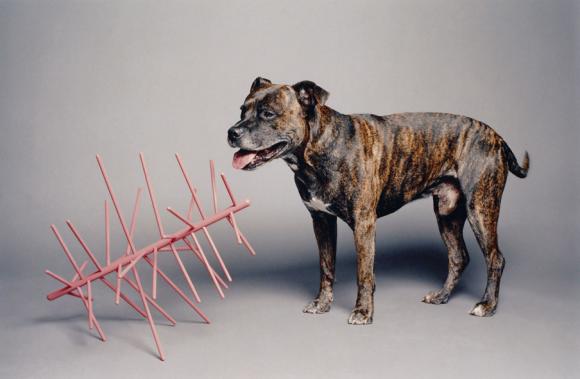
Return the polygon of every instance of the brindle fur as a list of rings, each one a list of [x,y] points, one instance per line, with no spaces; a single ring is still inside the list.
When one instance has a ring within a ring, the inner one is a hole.
[[[336,249],[336,218],[343,220],[353,229],[357,258],[357,275],[358,293],[355,307],[348,320],[349,324],[368,324],[372,322],[374,306],[373,297],[375,287],[374,272],[376,219],[389,214],[416,199],[432,194],[438,226],[449,256],[448,276],[442,289],[427,294],[422,301],[432,304],[445,304],[470,259],[463,238],[464,223],[468,220],[487,262],[487,286],[482,299],[470,313],[477,316],[491,316],[496,311],[501,275],[506,262],[498,247],[497,228],[501,198],[509,171],[522,178],[527,175],[529,160],[527,152],[521,167],[506,143],[490,126],[469,117],[443,113],[405,113],[380,116],[369,114],[344,115],[325,105],[328,93],[313,82],[305,81],[292,86],[271,84],[269,80],[257,77],[242,108],[242,119],[229,130],[229,145],[248,150],[261,150],[282,141],[287,143],[278,156],[286,161],[292,170],[299,193],[311,214],[320,255],[320,287],[318,296],[303,311],[309,313],[323,313],[329,311],[333,296]],[[273,120],[265,120],[260,116],[265,108],[277,114]]]

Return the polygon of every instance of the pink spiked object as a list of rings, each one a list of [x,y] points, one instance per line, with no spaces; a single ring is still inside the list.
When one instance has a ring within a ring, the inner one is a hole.
[[[137,248],[133,239],[142,189],[138,189],[130,223],[126,223],[100,155],[95,156],[112,204],[127,242],[126,250],[116,259],[111,255],[109,202],[105,200],[105,240],[104,265],[99,261],[72,222],[67,220],[67,225],[89,259],[79,265],[55,225],[50,226],[74,271],[74,275],[70,281],[48,270],[46,274],[65,286],[48,294],[47,299],[51,301],[66,295],[80,299],[86,311],[89,329],[95,328],[101,340],[106,342],[106,337],[95,315],[93,299],[95,283],[101,282],[114,292],[114,298],[117,305],[122,300],[148,321],[160,360],[165,359],[155,323],[152,316],[150,305],[156,310],[173,326],[177,323],[157,301],[157,286],[160,278],[174,290],[207,324],[211,322],[195,303],[201,300],[182,259],[181,252],[192,253],[196,261],[200,262],[207,272],[220,297],[224,298],[224,289],[228,288],[226,281],[232,282],[230,274],[209,232],[208,227],[225,219],[231,226],[237,241],[245,246],[251,255],[255,255],[254,250],[238,226],[234,214],[250,206],[249,201],[237,202],[224,175],[220,174],[231,204],[220,211],[217,202],[216,175],[213,161],[210,161],[210,172],[213,214],[207,215],[203,210],[195,188],[192,184],[180,157],[176,154],[177,162],[191,196],[188,200],[189,209],[186,217],[171,208],[167,208],[168,212],[176,217],[185,227],[173,233],[166,234],[162,224],[157,202],[143,154],[139,154],[141,165],[159,236],[156,241],[142,248]],[[180,271],[195,302],[166,275],[159,266],[158,255],[168,253],[173,256]],[[200,231],[204,236],[225,277],[225,281],[211,265],[196,236]],[[139,275],[138,266],[139,262],[144,262],[152,268],[151,295],[147,293]],[[141,301],[140,306],[133,301],[120,289],[123,281],[138,294]],[[200,219],[194,222],[192,215],[194,207],[198,211]],[[94,265],[95,271],[84,272],[89,262]]]

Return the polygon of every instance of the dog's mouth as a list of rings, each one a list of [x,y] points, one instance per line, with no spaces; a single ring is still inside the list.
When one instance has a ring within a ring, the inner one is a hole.
[[[233,157],[232,165],[235,169],[252,170],[281,155],[288,145],[289,142],[283,141],[261,150],[251,150],[241,149],[236,152]]]

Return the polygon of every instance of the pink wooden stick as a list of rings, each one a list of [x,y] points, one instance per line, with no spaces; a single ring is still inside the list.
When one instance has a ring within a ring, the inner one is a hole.
[[[138,270],[133,266],[133,273],[135,277],[137,284],[138,288],[138,292],[140,296],[146,311],[148,320],[154,339],[159,355],[160,360],[165,360],[164,354],[158,335],[157,330],[150,311],[146,297],[139,275]]]
[[[86,301],[81,287],[77,288],[77,293],[78,291],[79,296],[83,301],[83,303],[87,311],[88,319],[89,329],[93,329],[93,325],[97,325],[97,330],[100,336],[102,341],[105,341],[106,339],[100,327],[92,309],[92,304],[93,298],[90,284],[90,280],[87,284],[88,291]],[[79,269],[82,274],[88,262],[86,260],[80,267]],[[79,278],[79,274],[77,272],[70,281],[74,281]]]
[[[200,304],[201,300],[199,296],[183,263],[179,255],[179,254],[174,248],[173,244],[169,245],[175,258],[182,273],[185,278],[188,285],[197,302]]]
[[[125,302],[126,302],[145,318],[147,314],[142,310],[120,291],[121,282],[119,276],[117,279],[117,288],[113,287],[105,278],[101,277],[100,280],[115,292],[115,303],[119,304],[121,296]],[[98,270],[101,271],[103,267],[100,264],[86,243],[83,239],[79,232],[69,219],[66,222],[73,234],[76,238],[82,247],[85,252],[89,257]],[[137,214],[134,212],[134,216]]]
[[[129,234],[131,238],[133,238],[135,230],[139,206],[141,195],[141,188],[138,188],[135,200],[131,218],[129,230]],[[137,263],[140,258],[134,258],[130,263],[125,269],[121,271],[120,276],[122,279],[130,269]],[[130,255],[130,245],[128,244],[125,252],[125,256]]]
[[[110,235],[109,208],[107,200],[105,200],[105,247],[106,265],[110,265]]]
[[[130,247],[132,253],[136,253],[136,249],[130,236],[129,231],[122,215],[121,210],[119,206],[105,169],[101,159],[99,155],[96,156],[97,161],[108,191],[112,201],[120,223],[124,234]]]
[[[195,225],[193,224],[188,220],[172,209],[168,207],[167,211],[171,213],[187,225],[195,229]],[[229,277],[229,273],[226,268],[225,272],[226,276],[231,283],[232,280],[230,275]],[[210,245],[215,250],[215,246],[212,241],[213,240],[209,239]],[[215,256],[218,257],[218,261],[222,258],[218,255]],[[207,230],[204,228],[202,228],[203,231]]]
[[[242,242],[247,249],[251,255],[255,256],[256,254],[255,250],[253,248],[247,239],[241,231],[240,230],[240,234],[242,241]]]
[[[213,268],[207,259],[207,258],[204,253],[202,257],[201,251],[191,244],[187,238],[183,240],[186,244],[188,250],[193,252],[193,253],[203,264],[203,258],[205,258],[208,262],[209,268],[210,268],[213,275],[219,283],[223,288],[229,288],[227,284],[221,277]],[[196,239],[195,235],[196,234],[192,233],[192,237]]]
[[[202,230],[205,236],[209,243],[214,255],[218,261],[219,264],[227,278],[230,283],[232,280],[232,278],[215,244],[209,233],[208,229],[204,227]]]
[[[45,273],[63,284],[68,285],[66,286],[70,285],[70,282],[65,279],[57,274],[56,274],[49,270],[45,270]],[[72,293],[71,294],[72,296]]]
[[[188,251],[190,250],[189,247],[185,246],[177,246],[174,248],[178,251]],[[158,252],[171,252],[172,250],[168,247],[163,247],[165,248],[158,249]]]
[[[157,270],[161,278],[165,280],[168,285],[201,317],[209,325],[210,321],[204,313],[194,304],[176,284],[159,268]],[[145,256],[144,259],[152,268],[153,264],[148,256]]]
[[[79,269],[82,273],[86,267],[86,265],[89,263],[86,261],[82,263]],[[76,280],[80,277],[79,276],[78,274],[74,274],[72,281]],[[90,299],[90,297],[87,297],[87,299]]]
[[[182,161],[179,155],[175,154],[177,161],[185,180],[188,187],[193,198],[196,206],[202,219],[205,219],[205,215],[201,206],[200,202],[198,198],[195,190],[185,169]],[[227,279],[231,282],[232,280],[231,276],[221,256],[206,227],[202,228],[202,229],[205,236],[208,241],[217,260],[225,274]]]
[[[119,298],[121,298],[137,311],[139,314],[145,318],[147,318],[145,311],[141,310],[134,302],[123,294],[120,290],[120,284],[121,278],[117,277],[118,283],[116,287],[111,284],[105,279],[101,279],[109,288],[115,292],[115,300],[116,304],[119,304]],[[162,308],[155,302],[149,299],[147,295],[148,301],[169,321],[172,325],[176,325],[176,321]],[[130,280],[128,277],[123,278],[133,289],[137,291],[138,289],[137,285]],[[119,270],[121,267],[119,265]]]
[[[152,295],[153,299],[157,299],[157,279],[158,257],[158,253],[157,249],[154,249],[153,256],[153,263],[152,284]]]
[[[136,254],[136,249],[131,238],[118,204],[100,156],[97,154],[97,161],[106,185],[115,209],[123,230],[131,249],[132,254]],[[140,295],[145,309],[159,355],[161,360],[164,360],[164,355],[159,340],[156,328],[151,315],[147,300],[145,298],[141,282],[136,268],[133,268],[134,275],[138,285]]]
[[[165,238],[165,234],[159,213],[155,196],[145,161],[143,153],[140,153],[139,155],[151,202],[159,232],[161,238]],[[170,248],[176,260],[181,271],[184,276],[189,287],[197,302],[202,302],[181,259],[177,251],[171,243]],[[134,264],[138,261],[136,260],[129,265],[129,267]]]
[[[205,215],[202,208],[198,197],[196,191],[191,182],[189,177],[186,172],[182,161],[179,155],[175,153],[175,156],[183,176],[189,189],[195,204],[202,219],[204,219]]]
[[[237,202],[235,198],[224,173],[221,173],[220,175],[225,187],[228,194],[231,200],[233,205],[237,205]],[[242,242],[251,255],[255,256],[256,254],[253,248],[250,244],[249,242],[240,230],[238,229],[237,233],[239,234],[242,241]],[[231,226],[235,229],[233,220],[228,219],[229,222]],[[249,200],[245,201],[249,204]]]
[[[92,304],[93,302],[91,280],[87,282],[88,303],[89,323],[89,329],[93,329],[93,317],[94,319],[93,308]]]
[[[106,337],[99,323],[93,313],[91,311],[92,322],[93,322],[96,329],[99,334],[102,341],[104,342],[106,341]],[[89,311],[89,306],[91,299],[87,300],[85,299],[81,288],[78,288],[77,290],[84,305],[88,313]]]
[[[225,296],[221,288],[218,283],[217,279],[214,274],[214,272],[207,259],[200,245],[195,236],[195,234],[192,234],[195,243],[200,255],[201,255],[201,259],[207,270],[221,298],[224,298]],[[197,256],[193,246],[191,246],[188,240],[184,239],[183,241],[190,246],[191,249],[193,253]]]
[[[81,279],[84,278],[80,269],[71,253],[68,248],[68,247],[62,238],[55,225],[53,224],[51,228],[58,241],[63,249],[64,252],[74,269]]]
[[[142,190],[138,187],[135,200],[130,223],[130,235],[132,239],[135,233],[136,223],[138,212],[139,206]],[[175,325],[176,321],[159,305],[151,298],[145,293],[146,299],[173,325]],[[138,286],[131,281],[130,279],[125,277],[121,274],[122,279],[128,282],[129,285],[136,291],[138,291]],[[128,245],[125,255],[129,255],[130,251]],[[119,264],[119,271],[122,267]],[[133,262],[137,262],[136,258]]]
[[[214,161],[210,159],[210,173],[211,179],[212,197],[212,201],[214,213],[217,213],[217,207],[218,209],[217,200],[217,194],[216,185],[215,170]]]
[[[93,313],[92,315],[92,321],[94,324],[96,329],[99,334],[102,341],[104,342],[106,341],[106,337],[99,323]],[[76,290],[79,292],[80,297],[88,313],[89,311],[89,304],[90,300],[85,299],[81,288],[80,287]]]
[[[250,254],[250,255],[255,256],[256,254],[253,248],[247,239],[242,232],[238,228],[234,218],[232,217],[233,218],[228,218],[228,221],[231,226],[236,230],[237,229],[236,235],[240,237],[242,243],[246,248]],[[249,200],[246,200],[247,204],[249,204]],[[233,212],[232,215],[233,217]]]
[[[82,238],[80,234],[76,228],[72,223],[70,220],[66,220],[66,223],[69,228],[85,252],[96,267],[99,271],[102,270],[102,267],[88,246]]]
[[[229,185],[229,183],[228,183],[224,173],[221,173],[220,175],[225,187],[228,194],[231,200],[233,205],[236,205],[237,203],[237,202]]]
[[[66,222],[73,234],[76,238],[83,248],[85,252],[89,257],[98,270],[101,271],[102,267],[86,243],[83,239],[79,232],[69,219]],[[104,282],[108,287],[114,290],[116,295],[115,300],[116,304],[119,304],[120,297],[135,309],[139,313],[144,317],[146,317],[146,313],[140,309],[127,297],[120,291],[120,277],[117,282],[118,283],[117,288],[114,288],[105,278],[101,277],[100,280]],[[139,194],[138,190],[136,205],[138,204]],[[134,210],[132,223],[135,218],[136,213]]]
[[[49,276],[66,285],[68,285],[71,283],[70,282],[58,275],[54,273],[49,270],[45,270],[45,274],[46,274]],[[69,296],[80,298],[80,296],[79,294],[75,292],[72,292],[67,295],[71,295]]]
[[[123,266],[119,265],[117,271],[117,278],[115,296],[115,303],[118,305],[120,302],[121,290],[120,292],[121,284],[121,279],[122,281],[121,272],[122,267]]]
[[[138,188],[137,191],[135,200],[132,212],[129,230],[129,235],[131,239],[133,239],[135,231],[137,218],[139,209],[139,205],[142,192],[142,188]],[[131,252],[129,243],[126,249],[125,255],[127,255]]]
[[[102,341],[104,342],[106,341],[106,337],[101,327],[93,313],[92,317],[94,324],[99,334]],[[77,290],[78,294],[76,293],[74,294],[82,300],[84,306],[89,314],[89,310],[87,300],[84,296],[80,287]],[[70,285],[70,282],[59,276],[55,274],[51,273],[47,269],[46,273],[52,276],[56,279],[67,285]],[[85,266],[87,262],[86,262],[81,265],[80,270],[83,271]],[[72,280],[73,281],[79,277],[76,273]]]
[[[117,286],[117,287],[110,283],[106,278],[103,277],[99,279],[110,289],[115,293],[115,300],[117,300],[117,289],[119,288],[118,294],[119,292],[120,299],[122,299],[136,311],[143,317],[146,317],[146,313],[133,302],[133,301],[120,291],[120,287]],[[120,302],[116,301],[117,305]]]
[[[240,233],[239,228],[238,230],[237,224],[235,220],[235,217],[233,213],[232,212],[229,216],[228,220],[229,220],[235,232],[236,238],[238,242],[238,244],[242,244]]]
[[[147,187],[155,217],[159,232],[162,239],[165,235],[163,227],[158,209],[156,200],[154,192],[151,184],[149,175],[144,158],[143,152],[139,154],[139,155]]]
[[[176,325],[176,320],[166,311],[152,298],[146,293],[144,294],[148,302],[164,317],[170,322],[172,326]],[[126,277],[122,279],[124,279],[135,291],[138,291],[138,287],[133,281]]]

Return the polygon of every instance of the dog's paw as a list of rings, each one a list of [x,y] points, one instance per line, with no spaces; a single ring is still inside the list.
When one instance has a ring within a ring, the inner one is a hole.
[[[331,307],[331,302],[327,301],[323,301],[316,299],[310,303],[303,309],[303,313],[316,314],[328,313]]]
[[[365,325],[372,324],[373,320],[372,313],[367,310],[363,309],[354,309],[350,315],[348,320],[348,324],[355,325]]]
[[[487,302],[481,302],[476,304],[474,308],[470,311],[470,315],[481,317],[489,317],[494,315],[496,310],[496,306],[491,304]]]
[[[448,302],[449,297],[449,293],[445,292],[447,291],[439,290],[441,291],[432,291],[427,294],[422,300],[422,302],[430,304],[444,304]]]

